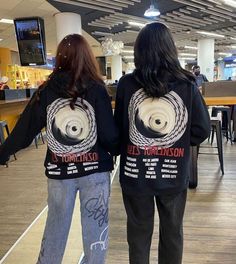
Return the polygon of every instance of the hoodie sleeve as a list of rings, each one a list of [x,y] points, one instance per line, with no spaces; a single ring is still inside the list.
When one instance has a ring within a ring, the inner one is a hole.
[[[46,93],[44,88],[40,94],[40,100],[38,101],[35,100],[36,94],[35,92],[32,98],[27,105],[20,117],[13,130],[2,145],[0,147],[0,164],[3,165],[8,161],[10,156],[20,150],[29,146],[35,137],[41,130],[42,128],[46,126]]]
[[[117,152],[116,151],[118,144],[118,132],[116,128],[114,120],[113,115],[110,98],[105,88],[105,87],[100,86],[102,87],[99,87],[99,96],[97,97],[95,109],[96,120],[97,124],[98,134],[98,139],[105,150],[109,152],[113,155]]]
[[[194,87],[193,97],[192,108],[191,132],[191,136],[190,140],[192,146],[197,145],[198,145],[204,141],[205,139],[209,137],[210,133],[210,119],[208,111],[205,103],[204,100],[197,87]]]
[[[115,122],[118,128],[119,133],[120,137],[122,136],[123,132],[123,125],[124,109],[123,92],[123,78],[121,78],[118,84],[117,89],[115,105],[115,109],[114,116]],[[120,154],[120,150],[121,152],[120,148],[117,154]]]

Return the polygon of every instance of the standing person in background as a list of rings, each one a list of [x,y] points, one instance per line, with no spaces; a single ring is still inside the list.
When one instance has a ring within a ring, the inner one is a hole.
[[[196,85],[194,76],[189,72],[181,68],[178,58],[177,50],[169,29],[163,24],[157,22],[146,25],[140,32],[135,42],[134,53],[135,69],[133,73],[125,76],[120,79],[117,90],[115,114],[115,120],[119,128],[121,144],[120,149],[121,156],[120,167],[120,181],[122,189],[123,199],[127,215],[127,238],[129,246],[129,264],[149,264],[150,249],[153,233],[155,204],[159,214],[159,249],[158,264],[182,264],[183,240],[183,219],[190,174],[190,145],[198,145],[208,137],[210,132],[210,123],[208,111],[201,95]]]
[[[112,152],[116,148],[118,136],[114,123],[110,100],[101,77],[98,71],[98,66],[87,41],[81,35],[73,34],[64,38],[59,45],[57,51],[55,68],[49,79],[40,87],[27,106],[11,134],[0,148],[0,164],[5,164],[8,160],[10,155],[28,146],[43,127],[46,127],[48,147],[44,165],[48,179],[48,215],[37,264],[60,264],[62,260],[70,227],[77,191],[79,191],[84,257],[81,263],[86,264],[104,264],[108,245],[108,208],[110,192],[110,177],[109,173],[113,168]]]
[[[197,85],[200,90],[201,90],[202,86],[202,85],[204,82],[208,82],[208,81],[207,77],[203,74],[200,73],[200,66],[196,65],[195,64],[192,68],[193,73],[195,76]]]

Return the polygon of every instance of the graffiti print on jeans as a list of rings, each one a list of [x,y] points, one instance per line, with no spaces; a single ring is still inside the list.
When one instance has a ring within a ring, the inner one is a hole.
[[[102,232],[99,238],[99,241],[95,242],[90,245],[90,250],[94,250],[99,249],[98,247],[99,245],[101,250],[106,250],[108,246],[108,225]]]
[[[104,223],[108,223],[108,200],[105,199],[104,194],[105,193],[101,193],[98,198],[92,198],[87,201],[85,205],[85,208],[89,214],[88,217],[93,217],[94,220],[98,221],[98,223],[100,227],[103,226]]]

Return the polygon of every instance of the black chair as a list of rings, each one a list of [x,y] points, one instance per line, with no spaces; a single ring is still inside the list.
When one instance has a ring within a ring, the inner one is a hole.
[[[10,133],[9,130],[7,123],[5,120],[1,120],[3,121],[0,121],[0,144],[3,144],[5,140],[4,132],[4,128],[8,137]],[[17,160],[16,156],[17,155],[13,154],[15,160]]]

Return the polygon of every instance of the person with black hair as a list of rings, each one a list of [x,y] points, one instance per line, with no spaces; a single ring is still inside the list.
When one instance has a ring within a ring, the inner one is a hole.
[[[200,66],[196,65],[195,64],[192,68],[192,71],[195,76],[197,85],[201,90],[202,85],[204,82],[208,82],[208,81],[207,77],[203,74],[200,73]]]
[[[67,240],[77,193],[79,190],[80,207],[84,256],[80,264],[104,264],[108,246],[109,220],[110,172],[113,168],[112,152],[116,149],[118,141],[118,132],[115,126],[110,100],[100,73],[98,69],[98,65],[90,47],[85,38],[77,34],[72,34],[65,37],[60,43],[57,49],[55,68],[47,81],[41,85],[28,104],[12,132],[0,148],[0,164],[5,165],[10,155],[30,145],[32,141],[42,128],[46,127],[48,148],[44,164],[46,176],[48,177],[48,215],[37,264],[61,264]]]
[[[180,66],[176,47],[170,31],[164,24],[156,22],[147,25],[141,30],[136,40],[134,48],[134,55],[135,69],[133,73],[123,76],[118,83],[115,110],[115,118],[120,134],[120,180],[124,204],[127,215],[127,237],[129,248],[129,264],[149,264],[150,249],[153,233],[155,204],[159,214],[159,249],[158,264],[182,264],[183,240],[183,219],[190,174],[190,145],[198,145],[208,137],[210,132],[210,119],[205,103],[196,85],[194,76]]]

